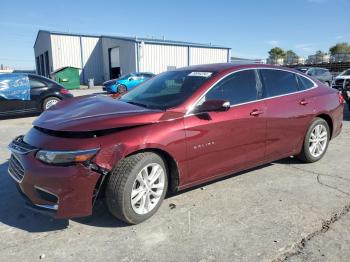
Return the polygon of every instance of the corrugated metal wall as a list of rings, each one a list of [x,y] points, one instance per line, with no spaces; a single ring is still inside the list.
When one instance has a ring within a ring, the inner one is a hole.
[[[176,68],[188,66],[188,47],[184,46],[161,45],[159,44],[139,44],[139,49],[138,53],[139,59],[139,72],[151,72],[157,74],[166,71],[171,68],[176,67]]]
[[[65,66],[71,66],[84,69],[81,73],[81,82],[86,83],[89,78],[94,78],[96,83],[100,84],[105,80],[110,79],[110,69],[109,52],[115,48],[119,48],[119,59],[121,74],[124,74],[138,71],[143,72],[152,72],[157,74],[165,71],[190,65],[213,63],[228,62],[229,50],[212,47],[197,47],[182,45],[181,46],[164,43],[142,43],[137,43],[133,40],[117,38],[118,37],[101,37],[48,33],[43,31],[39,33],[34,49],[36,58],[47,51],[48,51],[50,70],[51,72]]]
[[[96,37],[81,37],[82,44],[82,59],[83,67],[82,78],[84,83],[88,83],[88,79],[93,78],[95,81],[95,83],[101,83],[104,81],[103,72],[102,49],[101,39]]]
[[[119,58],[114,57],[114,59],[119,59],[119,63],[121,68],[121,74],[125,74],[137,71],[135,43],[131,41],[127,41],[119,39],[106,37],[102,37],[102,50],[103,70],[104,80],[108,80],[110,79],[109,50],[119,47]]]
[[[82,68],[81,59],[80,36],[56,35],[51,35],[52,52],[53,60],[53,70],[56,70],[62,67],[66,66],[70,66],[80,68]]]
[[[224,63],[228,62],[228,56],[229,58],[228,52],[230,51],[226,49],[210,48],[194,47],[190,47],[190,65],[206,64],[213,63]]]
[[[102,53],[101,42],[100,38],[96,37],[75,36],[65,35],[58,35],[52,34],[51,37],[52,50],[53,62],[53,71],[66,66],[70,66],[80,68],[80,75],[82,83],[87,83],[88,79],[94,78],[96,83],[103,83],[103,70]]]
[[[52,70],[53,72],[53,65],[52,60],[53,62],[52,54],[51,41],[50,34],[46,32],[41,32],[38,36],[34,47],[34,51],[36,64],[36,73],[39,74],[44,75],[48,75]],[[47,62],[45,58],[44,64],[44,68],[41,68],[40,62],[40,58],[41,54],[44,58],[45,52],[48,52],[48,60]],[[48,61],[48,67],[50,72],[46,72],[46,64]],[[38,58],[38,63],[37,61]]]

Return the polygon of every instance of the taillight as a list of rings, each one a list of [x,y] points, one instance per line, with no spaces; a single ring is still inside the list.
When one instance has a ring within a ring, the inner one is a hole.
[[[70,94],[69,90],[62,88],[62,90],[61,88],[59,92],[62,94]]]
[[[345,104],[346,101],[345,100],[341,92],[338,92],[338,95],[339,101],[341,104]]]

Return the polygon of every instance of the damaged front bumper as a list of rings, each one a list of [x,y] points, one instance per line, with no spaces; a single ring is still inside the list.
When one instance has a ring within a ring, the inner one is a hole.
[[[82,217],[91,215],[94,202],[104,179],[108,172],[91,163],[89,164],[78,164],[67,166],[61,166],[47,165],[36,159],[35,155],[38,149],[22,141],[22,137],[18,137],[8,146],[12,154],[9,163],[9,173],[16,183],[18,190],[24,198],[28,207],[42,213],[53,216],[55,218],[65,218]]]

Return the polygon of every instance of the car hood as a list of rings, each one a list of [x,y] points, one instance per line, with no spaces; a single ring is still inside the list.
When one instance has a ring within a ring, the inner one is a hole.
[[[117,79],[113,79],[108,81],[107,81],[102,84],[105,86],[115,84],[117,81]]]
[[[110,96],[94,95],[86,96],[78,97],[62,101],[41,114],[33,123],[34,126],[48,130],[59,131],[68,131],[75,132],[94,131],[150,124],[158,122],[164,114],[164,111],[160,110],[153,110],[130,104],[121,101]]]

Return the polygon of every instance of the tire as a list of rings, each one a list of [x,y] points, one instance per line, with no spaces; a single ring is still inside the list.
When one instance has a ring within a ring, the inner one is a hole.
[[[137,224],[146,220],[155,214],[162,202],[166,194],[168,186],[168,179],[167,175],[168,171],[164,161],[159,155],[151,152],[143,152],[127,157],[119,162],[110,175],[106,187],[106,204],[111,214],[117,218],[129,224]],[[152,175],[153,167],[159,174],[159,178],[155,181],[153,185],[158,187],[155,195],[154,186],[150,186],[151,183],[148,179],[147,185],[143,184],[145,180],[141,180],[149,170]],[[163,189],[161,192],[160,188],[163,184]],[[138,202],[136,200],[142,195]],[[145,208],[142,210],[142,203]],[[148,202],[148,208],[146,208]],[[141,192],[137,194],[136,192]]]
[[[49,97],[47,98],[43,101],[42,107],[42,111],[46,111],[48,109],[52,106],[56,104],[60,101],[62,100],[56,97]]]
[[[126,93],[127,91],[127,87],[125,85],[121,84],[117,86],[117,93],[122,94]]]
[[[297,157],[304,162],[308,163],[312,163],[318,161],[323,157],[327,150],[329,144],[330,136],[330,129],[328,123],[324,119],[320,118],[315,118],[310,125],[308,130],[304,139],[303,146],[301,153]],[[317,128],[319,128],[319,135],[317,135]],[[318,143],[319,143],[319,146],[313,146]],[[316,141],[311,143],[311,140]],[[326,134],[323,133],[326,132]]]

